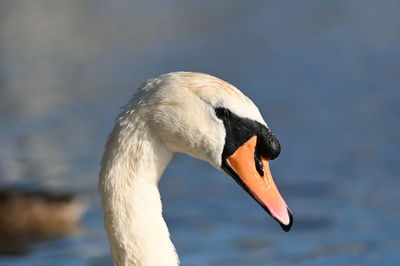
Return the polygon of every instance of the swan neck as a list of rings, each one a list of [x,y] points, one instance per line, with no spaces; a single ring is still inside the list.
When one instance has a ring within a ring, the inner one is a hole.
[[[170,161],[173,155],[158,138],[152,135],[150,130],[138,119],[136,123],[119,120],[113,130],[108,140],[102,162],[102,166],[100,171],[99,190],[102,200],[105,227],[109,241],[115,265],[153,265],[174,266],[179,264],[175,249],[171,241],[167,226],[162,216],[162,206],[158,186],[158,182],[164,170]]]

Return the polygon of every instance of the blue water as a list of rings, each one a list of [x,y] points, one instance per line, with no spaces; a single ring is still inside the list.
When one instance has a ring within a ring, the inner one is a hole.
[[[199,266],[212,265],[396,265],[400,264],[400,166],[397,153],[400,147],[400,5],[398,1],[221,1],[38,1],[2,1],[0,9],[0,178],[2,182],[26,183],[84,191],[92,201],[78,232],[67,237],[33,245],[29,253],[20,257],[0,257],[0,265],[110,265],[111,261],[96,190],[98,167],[106,138],[118,109],[144,80],[166,72],[184,70],[210,73],[236,85],[255,102],[282,144],[282,153],[271,165],[273,175],[294,215],[294,224],[290,233],[285,233],[232,179],[217,171],[207,164],[178,154],[165,173],[160,185],[164,206],[164,214],[183,265]]]

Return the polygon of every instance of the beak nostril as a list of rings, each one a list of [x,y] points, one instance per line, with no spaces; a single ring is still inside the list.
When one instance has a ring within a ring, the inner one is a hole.
[[[257,172],[261,175],[259,176],[264,176],[264,167],[261,161],[258,153],[257,150],[256,150],[254,154],[255,165]]]

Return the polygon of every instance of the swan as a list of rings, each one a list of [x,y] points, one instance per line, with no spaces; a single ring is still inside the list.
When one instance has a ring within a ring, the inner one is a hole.
[[[280,154],[280,143],[268,127],[255,104],[234,86],[209,74],[186,72],[172,72],[146,81],[116,118],[114,127],[108,138],[101,163],[98,185],[104,217],[104,224],[115,265],[168,266],[179,266],[179,260],[166,224],[162,216],[162,205],[157,185],[163,172],[177,151],[208,162],[228,174],[280,224],[284,231],[289,231],[292,225],[292,214],[276,187],[269,169],[269,162]]]

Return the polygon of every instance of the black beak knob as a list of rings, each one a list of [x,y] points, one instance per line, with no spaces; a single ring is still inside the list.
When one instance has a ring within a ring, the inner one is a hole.
[[[267,129],[262,132],[261,136],[259,136],[257,145],[257,149],[260,155],[265,158],[269,160],[272,160],[279,156],[281,149],[280,143],[279,142],[277,138],[273,133],[271,130]]]

